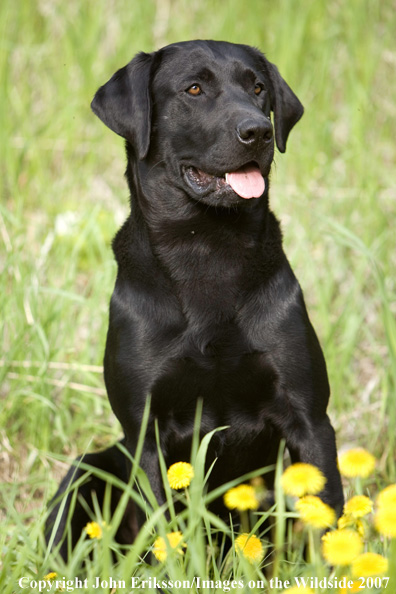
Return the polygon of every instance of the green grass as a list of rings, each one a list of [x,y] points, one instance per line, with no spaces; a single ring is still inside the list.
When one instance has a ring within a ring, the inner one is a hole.
[[[38,0],[0,3],[0,269],[1,273],[0,456],[1,545],[4,560],[0,581],[1,592],[14,592],[16,576],[45,569],[41,534],[46,505],[67,465],[66,459],[113,442],[121,433],[105,396],[101,367],[107,324],[108,304],[116,272],[109,242],[128,212],[128,192],[123,176],[125,161],[123,143],[91,114],[89,104],[96,89],[139,50],[149,51],[176,40],[198,38],[224,39],[259,46],[279,69],[306,107],[305,115],[291,135],[286,155],[277,154],[272,176],[271,204],[282,222],[286,251],[303,287],[310,314],[324,348],[332,387],[331,416],[337,430],[339,446],[362,445],[378,457],[376,480],[379,486],[396,481],[396,406],[395,249],[393,221],[396,213],[395,146],[396,90],[396,13],[391,0],[308,1],[286,0],[216,0],[78,1]],[[122,575],[132,566],[123,560]],[[101,554],[109,560],[103,540]],[[142,572],[152,571],[142,564]]]

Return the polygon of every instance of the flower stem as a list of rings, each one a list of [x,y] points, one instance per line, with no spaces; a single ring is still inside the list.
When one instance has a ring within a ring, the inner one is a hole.
[[[361,495],[363,494],[363,490],[361,477],[356,477],[355,480],[355,491],[357,495]]]
[[[241,526],[241,531],[244,533],[249,533],[250,531],[250,525],[248,513],[246,510],[244,510],[240,512]]]

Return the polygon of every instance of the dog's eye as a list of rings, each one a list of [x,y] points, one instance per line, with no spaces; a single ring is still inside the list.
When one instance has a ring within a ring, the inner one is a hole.
[[[193,84],[187,89],[187,93],[191,94],[189,95],[197,96],[201,94],[202,94],[202,90],[200,86],[197,84]]]
[[[254,91],[256,95],[258,95],[262,92],[263,88],[261,84],[257,83],[255,86]]]

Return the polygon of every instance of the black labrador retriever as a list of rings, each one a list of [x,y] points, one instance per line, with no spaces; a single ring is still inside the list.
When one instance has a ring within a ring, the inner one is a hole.
[[[98,90],[91,105],[94,112],[109,128],[126,139],[127,178],[131,194],[131,214],[112,243],[119,270],[110,307],[110,319],[104,363],[106,387],[111,404],[125,432],[125,446],[134,456],[147,395],[151,395],[150,417],[140,462],[160,503],[164,499],[154,427],[157,419],[162,451],[168,466],[177,461],[189,460],[197,401],[202,400],[201,434],[220,426],[230,427],[213,437],[208,461],[216,460],[209,481],[209,490],[247,472],[275,462],[280,441],[284,437],[292,460],[312,463],[321,469],[327,479],[321,498],[338,510],[343,503],[334,432],[326,412],[329,396],[329,385],[323,354],[305,308],[302,291],[283,251],[280,225],[268,206],[270,168],[274,155],[274,140],[280,152],[284,153],[289,132],[304,113],[301,103],[273,65],[258,50],[248,46],[214,41],[193,41],[172,44],[152,54],[140,53]],[[115,445],[107,451],[86,456],[84,461],[126,480],[129,472],[123,455]],[[131,542],[143,518],[130,507],[117,535],[119,542]],[[71,520],[72,542],[76,541],[89,516],[78,502]],[[91,505],[93,490],[100,502],[106,485],[93,476],[79,491]],[[68,509],[67,503],[54,542],[63,537]],[[57,495],[64,492],[73,475],[73,468],[63,481]],[[49,530],[60,505],[52,511],[48,524]],[[220,500],[214,510],[226,516]],[[67,556],[65,544],[60,553]],[[73,481],[84,472],[78,470]]]

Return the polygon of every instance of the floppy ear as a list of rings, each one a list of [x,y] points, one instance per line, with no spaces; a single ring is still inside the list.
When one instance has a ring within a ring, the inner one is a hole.
[[[303,106],[297,97],[281,76],[276,66],[266,60],[268,75],[272,84],[271,103],[271,109],[274,113],[275,127],[275,137],[277,146],[280,152],[284,153],[286,149],[286,141],[291,130],[302,116],[304,111]]]
[[[131,143],[134,148],[139,159],[145,159],[149,149],[151,125],[151,102],[149,88],[150,73],[153,56],[142,52],[124,67],[117,71],[106,84],[99,88],[91,104],[92,110],[108,127]]]

